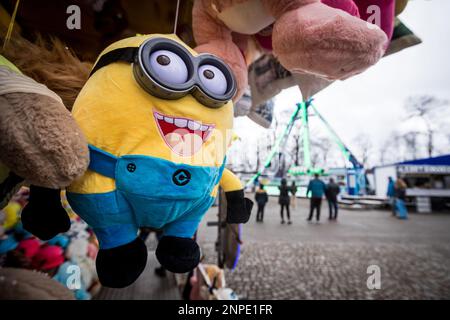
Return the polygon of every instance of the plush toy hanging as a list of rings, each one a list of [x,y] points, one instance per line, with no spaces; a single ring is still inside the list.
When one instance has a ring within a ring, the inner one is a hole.
[[[87,64],[80,62],[66,46],[56,39],[51,40],[51,50],[40,36],[34,44],[22,38],[14,27],[20,1],[16,1],[14,11],[11,18],[0,5],[1,22],[8,26],[5,37],[0,39],[3,44],[0,59],[0,151],[0,209],[5,207],[21,185],[27,183],[50,188],[62,188],[67,186],[75,179],[81,176],[87,170],[89,153],[86,140],[66,107],[70,108],[84,81],[83,75],[86,74]],[[70,225],[65,222],[65,227],[59,231],[64,232]],[[4,30],[0,24],[0,34]]]
[[[235,98],[239,98],[245,89],[247,82],[247,65],[234,34],[256,35],[262,46],[273,50],[274,55],[288,71],[313,74],[329,79],[344,79],[361,72],[377,62],[383,55],[388,39],[385,33],[376,25],[368,26],[367,22],[359,18],[357,2],[363,2],[360,6],[365,8],[366,1],[360,0],[289,0],[195,0],[193,10],[193,33],[198,46],[195,51],[212,53],[219,56],[229,64],[236,76],[238,84],[238,93]],[[393,0],[377,0],[382,7],[387,3],[393,3]],[[268,34],[270,35],[266,45],[263,39]]]
[[[35,81],[23,74],[9,61],[4,57],[0,55],[0,151],[0,209],[7,205],[8,201],[18,188],[25,180],[36,185],[52,188],[61,188],[67,186],[76,178],[80,177],[86,169],[88,164],[88,151],[85,138],[59,96],[44,85]]]
[[[170,271],[184,273],[196,267],[200,258],[199,247],[192,238],[204,214],[212,204],[220,186],[226,191],[229,223],[245,223],[249,218],[252,202],[244,196],[243,188],[238,178],[225,168],[225,153],[232,137],[233,107],[231,100],[236,90],[236,84],[230,68],[221,60],[210,54],[198,54],[173,35],[148,35],[129,38],[111,44],[99,57],[88,80],[75,102],[72,114],[88,140],[90,153],[89,171],[66,189],[69,203],[73,210],[93,228],[100,245],[96,265],[100,283],[110,287],[124,287],[134,282],[146,266],[147,250],[144,243],[137,235],[139,227],[152,227],[164,231],[155,253],[161,265]],[[67,217],[60,200],[60,191],[31,186],[29,203],[22,213],[25,228],[40,238],[54,237]]]

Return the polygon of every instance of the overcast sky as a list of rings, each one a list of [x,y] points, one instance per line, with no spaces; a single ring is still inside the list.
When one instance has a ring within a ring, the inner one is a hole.
[[[351,143],[359,134],[364,133],[369,135],[376,147],[380,146],[389,136],[392,129],[423,129],[423,125],[418,121],[405,122],[403,106],[406,98],[411,95],[424,94],[432,94],[442,99],[450,99],[450,18],[450,0],[410,0],[407,7],[400,17],[403,22],[418,36],[422,39],[423,43],[382,59],[378,64],[361,74],[345,81],[336,82],[315,96],[315,105],[322,114],[334,128],[343,141],[352,149]],[[238,135],[247,143],[254,143],[255,139],[265,130],[254,123],[246,117],[235,118],[235,128]],[[298,88],[294,87],[283,91],[275,100],[275,112],[278,113],[295,108],[295,103],[301,99]],[[450,107],[446,109],[440,120],[442,124],[447,122],[450,131]],[[450,153],[448,142],[441,139],[440,152]]]

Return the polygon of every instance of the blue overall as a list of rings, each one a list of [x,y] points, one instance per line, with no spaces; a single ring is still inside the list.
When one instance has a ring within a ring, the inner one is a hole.
[[[67,198],[70,205],[77,214],[92,227],[99,241],[100,248],[107,249],[127,244],[136,238],[139,227],[151,227],[163,230],[163,235],[181,237],[192,237],[205,213],[213,203],[214,198],[210,195],[213,189],[219,182],[225,166],[225,158],[221,167],[205,167],[174,163],[163,159],[141,155],[127,155],[118,157],[93,146],[89,146],[90,154],[90,160],[89,169],[102,175],[115,179],[116,190],[110,192],[90,194],[83,194],[67,192]]]

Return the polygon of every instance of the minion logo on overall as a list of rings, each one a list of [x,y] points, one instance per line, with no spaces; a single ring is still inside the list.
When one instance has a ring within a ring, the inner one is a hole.
[[[104,286],[125,287],[134,282],[145,268],[147,257],[147,250],[143,241],[137,235],[140,226],[162,229],[163,235],[158,244],[156,255],[161,265],[170,271],[178,273],[188,272],[198,265],[200,257],[199,247],[192,238],[203,216],[212,204],[220,184],[226,193],[228,205],[227,223],[244,223],[248,221],[253,203],[244,196],[243,188],[238,178],[225,167],[225,152],[230,143],[233,118],[232,98],[236,90],[235,80],[228,66],[217,57],[207,54],[198,54],[179,40],[175,35],[147,35],[128,38],[114,43],[104,50],[96,62],[89,79],[81,91],[73,107],[73,115],[88,140],[90,153],[90,165],[84,176],[67,188],[67,198],[72,209],[92,227],[99,241],[100,247],[96,262],[99,279]],[[32,187],[29,204],[24,210],[24,227],[39,237],[46,238],[66,230],[67,215],[58,204],[59,191]]]
[[[183,186],[189,183],[191,176],[188,170],[180,169],[176,171],[173,176],[173,181],[176,185],[181,186]]]

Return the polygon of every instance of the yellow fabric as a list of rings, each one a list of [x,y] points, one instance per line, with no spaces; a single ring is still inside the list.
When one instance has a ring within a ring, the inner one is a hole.
[[[166,100],[157,98],[144,91],[134,79],[131,64],[118,62],[99,69],[86,83],[76,100],[72,111],[73,115],[90,144],[117,156],[130,155],[143,155],[155,157],[178,163],[199,166],[220,166],[224,160],[226,150],[232,138],[233,106],[231,101],[219,109],[207,108],[190,95],[177,100]],[[153,114],[154,110],[173,117],[184,117],[216,126],[209,137],[203,144],[200,152],[188,157],[183,157],[176,154],[169,148],[160,133]],[[113,191],[115,187],[114,180],[88,170],[85,175],[70,186],[69,191],[79,193],[99,193]],[[175,35],[147,35],[124,39],[109,46],[102,54],[121,47],[137,47],[147,39],[155,37],[166,37],[179,42],[184,45]],[[193,55],[198,55],[193,50],[185,46]]]
[[[19,217],[19,213],[21,209],[21,205],[16,202],[11,202],[2,210],[5,214],[5,220],[3,226],[6,230],[7,230],[13,227],[17,224]]]
[[[224,190],[226,192],[235,191],[243,189],[242,183],[241,182],[237,176],[228,169],[225,169],[223,173],[222,177],[220,181],[220,185]]]

